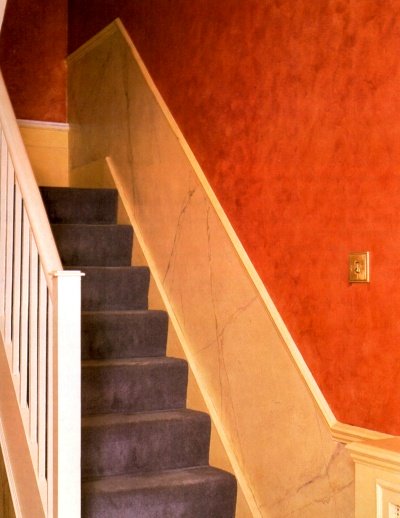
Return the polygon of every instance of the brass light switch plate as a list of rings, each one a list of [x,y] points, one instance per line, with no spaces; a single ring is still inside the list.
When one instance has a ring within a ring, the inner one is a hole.
[[[357,252],[349,254],[349,283],[367,283],[370,281],[369,262],[369,252]]]

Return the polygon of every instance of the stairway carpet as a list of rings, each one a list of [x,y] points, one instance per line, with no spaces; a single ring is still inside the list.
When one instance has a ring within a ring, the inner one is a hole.
[[[149,271],[147,267],[98,267],[76,266],[76,268],[86,274],[82,281],[82,311],[109,311],[124,310],[147,309],[148,301]]]
[[[118,414],[89,416],[82,419],[82,477],[108,476],[122,474],[128,474],[203,465],[208,464],[208,455],[210,431],[210,420],[207,414],[190,410],[185,409],[173,411],[147,412],[124,415]]]
[[[82,362],[82,411],[83,415],[112,412],[119,413],[128,413],[154,410],[183,408],[185,406],[188,369],[185,361],[172,358],[142,358],[144,359],[126,360],[92,361]]]
[[[41,187],[40,190],[46,208],[50,223],[62,223],[109,224],[116,223],[117,205],[118,196],[116,191],[112,189],[93,189],[50,187]]]
[[[83,483],[82,505],[83,515],[88,518],[131,518],[135,517],[158,518],[233,518],[235,514],[235,499],[236,483],[233,476],[223,471],[206,466],[188,469],[174,470],[130,476],[109,477]]]
[[[81,457],[82,479],[82,518],[234,518],[236,502],[236,480],[231,474],[208,466],[211,423],[208,414],[186,409],[188,366],[185,360],[165,357],[169,319],[164,311],[148,310],[149,268],[141,266],[131,266],[133,232],[131,226],[117,225],[117,194],[116,190],[42,187],[41,191],[64,268],[82,271],[85,275],[82,279],[82,448]]]
[[[82,359],[104,359],[165,356],[168,327],[168,317],[164,311],[156,310],[138,310],[136,311],[118,311],[82,312]]]
[[[132,227],[128,225],[114,225],[54,224],[52,226],[53,235],[56,241],[62,263],[71,266],[77,265],[94,266],[131,266],[132,244],[133,236]]]

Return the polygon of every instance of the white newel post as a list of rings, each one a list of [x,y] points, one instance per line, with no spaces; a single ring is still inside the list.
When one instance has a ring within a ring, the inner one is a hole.
[[[53,409],[53,416],[49,415],[49,423],[53,423],[54,434],[52,440],[49,436],[49,466],[53,468],[53,481],[49,476],[49,509],[54,508],[54,518],[80,518],[81,514],[81,349],[80,345],[81,337],[81,281],[82,273],[78,271],[59,271],[54,274],[54,324],[53,328],[54,338],[54,347],[50,348],[49,354],[53,353],[53,357],[49,359],[49,366],[53,365],[54,380],[49,380],[49,391],[53,390],[53,398],[49,397],[49,410]]]

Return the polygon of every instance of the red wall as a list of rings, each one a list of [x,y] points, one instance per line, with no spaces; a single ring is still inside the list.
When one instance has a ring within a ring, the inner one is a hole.
[[[66,122],[66,67],[65,60],[67,49],[67,0],[7,0],[7,6],[0,39],[0,64],[17,117],[23,119]]]
[[[165,1],[69,0],[70,18],[69,42],[71,51],[118,15],[132,36],[160,90],[205,171],[215,191],[337,417],[344,422],[400,434],[400,256],[400,42],[398,2],[374,0],[240,0]],[[371,251],[371,284],[350,286],[347,279],[347,261],[349,251]]]

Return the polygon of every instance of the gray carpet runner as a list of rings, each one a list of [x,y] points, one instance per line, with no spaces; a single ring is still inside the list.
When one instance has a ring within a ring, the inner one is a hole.
[[[149,268],[131,266],[133,232],[130,226],[116,224],[117,192],[110,189],[87,189],[42,187],[41,192],[64,267],[85,272],[82,283],[82,518],[231,518],[235,516],[236,482],[232,475],[208,465],[210,422],[208,414],[185,409],[188,369],[185,360],[165,357],[168,322],[166,312],[148,309]]]

